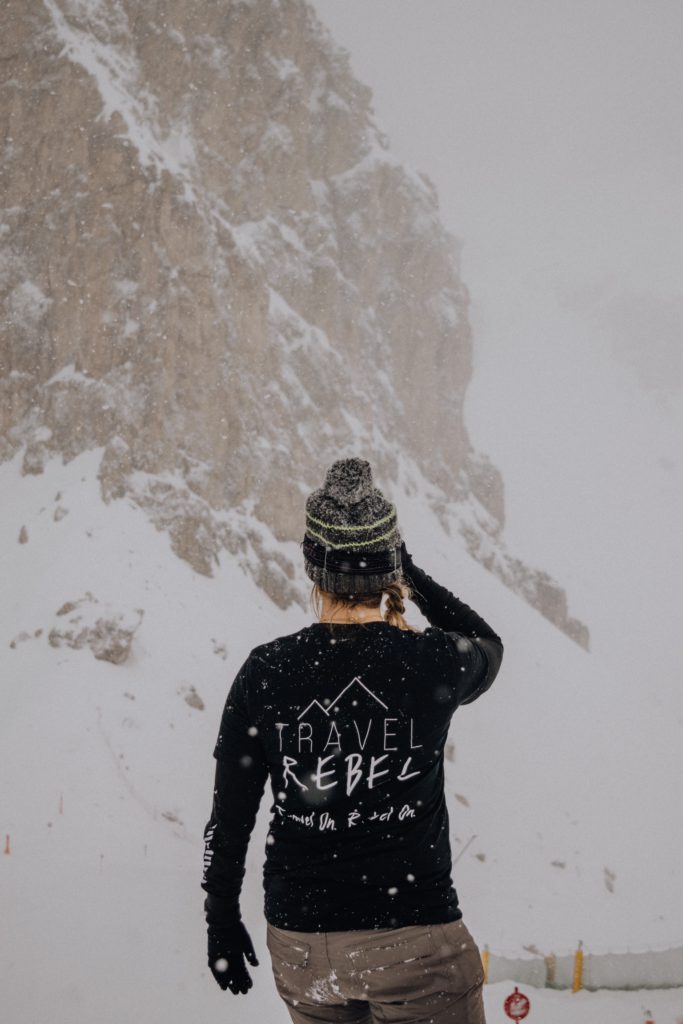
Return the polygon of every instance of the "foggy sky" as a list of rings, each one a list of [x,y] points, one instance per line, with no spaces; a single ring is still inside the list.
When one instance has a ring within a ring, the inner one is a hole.
[[[517,294],[529,287],[529,274],[561,300],[599,319],[623,354],[642,366],[644,379],[667,387],[683,385],[682,335],[683,331],[683,128],[682,107],[683,87],[683,4],[670,2],[533,2],[414,0],[315,0],[314,6],[339,43],[350,51],[352,68],[374,91],[376,114],[399,156],[436,182],[445,224],[464,241],[463,272],[477,303],[490,309],[501,286],[507,291],[512,276]],[[670,361],[665,373],[657,374],[634,351],[640,341],[653,343]]]
[[[506,2],[446,0],[315,0],[314,7],[338,44],[349,49],[352,71],[373,90],[376,119],[399,157],[431,178],[437,189],[444,223],[462,242],[462,274],[470,292],[475,370],[464,409],[471,437],[503,470],[506,486],[506,536],[518,554],[558,574],[580,600],[589,600],[596,560],[607,557],[635,587],[628,544],[644,544],[653,530],[663,528],[680,496],[681,393],[683,386],[683,120],[681,116],[683,4],[671,2]],[[647,477],[657,460],[672,473],[659,496],[659,477]],[[606,536],[628,503],[632,521]]]

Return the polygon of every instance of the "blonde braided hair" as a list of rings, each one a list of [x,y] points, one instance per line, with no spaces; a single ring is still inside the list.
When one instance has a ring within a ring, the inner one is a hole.
[[[405,618],[405,601],[410,599],[411,591],[409,586],[403,578],[388,585],[378,592],[359,595],[331,594],[335,604],[339,607],[348,609],[358,606],[379,611],[383,596],[386,595],[386,606],[383,616],[384,621],[403,630],[418,632],[423,632],[408,623]],[[322,615],[322,595],[324,591],[314,582],[311,593],[311,605],[316,616],[319,620]],[[331,630],[335,623],[329,623]]]

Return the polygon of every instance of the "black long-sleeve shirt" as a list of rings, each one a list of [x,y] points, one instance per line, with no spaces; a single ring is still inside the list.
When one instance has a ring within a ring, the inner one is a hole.
[[[383,621],[329,625],[318,622],[254,648],[240,668],[227,695],[215,749],[216,773],[212,814],[205,828],[204,874],[205,908],[209,924],[229,923],[239,914],[239,897],[244,876],[247,847],[268,776],[273,797],[263,876],[265,918],[273,925],[298,931],[329,931],[452,921],[462,916],[451,875],[451,855],[444,787],[443,751],[452,714],[460,704],[470,703],[489,688],[499,669],[504,649],[500,638],[480,616],[414,564],[404,548],[403,568],[415,602],[431,625],[422,632],[404,631]]]

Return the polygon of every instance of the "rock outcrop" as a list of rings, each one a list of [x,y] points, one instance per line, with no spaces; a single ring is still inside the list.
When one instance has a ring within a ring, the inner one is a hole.
[[[456,522],[461,505],[475,503],[463,522],[468,549],[572,637],[587,647],[587,630],[568,617],[563,590],[543,574],[518,566],[504,549],[502,475],[469,441],[462,406],[472,370],[472,340],[457,240],[440,224],[437,195],[429,179],[399,165],[373,119],[370,90],[352,77],[348,60],[303,0],[238,0],[197,6],[178,0],[5,0],[0,13],[2,233],[6,249],[0,268],[4,329],[0,346],[0,460],[23,448],[23,471],[36,475],[54,452],[69,460],[84,449],[105,446],[100,475],[103,500],[134,499],[171,538],[174,551],[200,572],[210,574],[223,549],[240,556],[263,588],[282,606],[303,599],[291,560],[276,545],[301,538],[303,500],[334,457],[366,453],[386,491],[400,476],[409,489],[419,473],[432,485],[434,509],[447,525]],[[259,523],[266,525],[275,543],[265,543]]]
[[[124,663],[129,657],[133,640],[144,616],[144,610],[139,608],[123,612],[104,606],[89,590],[84,596],[74,601],[67,601],[55,613],[63,621],[50,629],[47,639],[51,646],[57,648],[67,646],[76,649],[89,648],[96,658],[118,665]]]

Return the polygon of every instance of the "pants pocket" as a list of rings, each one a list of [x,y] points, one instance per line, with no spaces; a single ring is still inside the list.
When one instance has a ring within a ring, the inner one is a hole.
[[[310,959],[311,945],[303,940],[282,936],[268,927],[266,937],[266,944],[269,952],[281,962],[293,967],[306,967]]]
[[[437,958],[436,969],[443,978],[448,991],[466,991],[473,987],[483,985],[484,981],[484,970],[479,948],[463,921],[459,920],[434,925],[433,936]]]
[[[371,944],[364,944],[346,953],[351,969],[357,973],[378,972],[397,967],[404,964],[411,965],[420,960],[433,956],[433,940],[429,930],[434,926],[424,927],[416,927],[393,929],[383,938],[373,940]]]
[[[266,945],[270,955],[274,981],[279,994],[287,1003],[299,997],[303,989],[307,986],[311,971],[310,965],[311,945],[303,940],[278,934],[269,926],[266,933]]]

